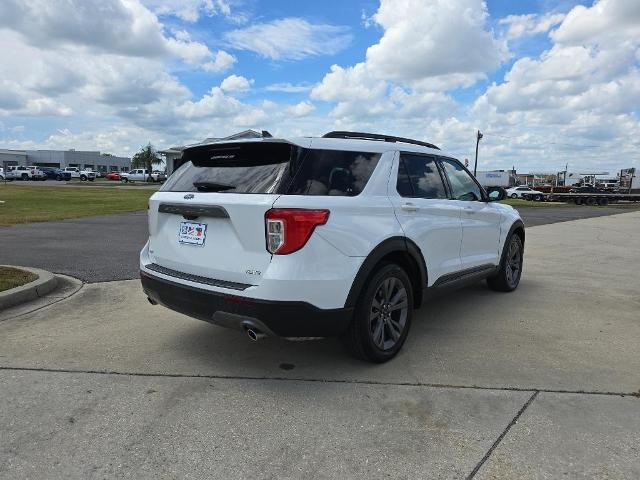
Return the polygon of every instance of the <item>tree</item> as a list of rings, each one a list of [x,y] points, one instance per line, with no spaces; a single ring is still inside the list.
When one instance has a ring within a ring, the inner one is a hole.
[[[144,168],[151,174],[153,166],[162,164],[163,160],[152,145],[149,143],[145,146],[141,147],[140,151],[135,154],[132,159],[132,168]],[[144,179],[148,181],[148,178]]]

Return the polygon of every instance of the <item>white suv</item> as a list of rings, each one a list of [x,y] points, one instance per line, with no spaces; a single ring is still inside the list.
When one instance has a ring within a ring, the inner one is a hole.
[[[373,362],[384,362],[398,353],[409,331],[413,311],[431,294],[485,279],[493,290],[512,291],[518,286],[522,270],[524,225],[513,207],[493,202],[506,197],[503,189],[484,190],[460,162],[430,144],[402,138],[350,132],[332,132],[321,138],[273,139],[265,132],[265,138],[198,145],[183,150],[184,163],[149,200],[149,240],[140,254],[141,282],[149,301],[217,325],[244,330],[254,341],[264,336],[299,337],[344,336],[354,353]]]

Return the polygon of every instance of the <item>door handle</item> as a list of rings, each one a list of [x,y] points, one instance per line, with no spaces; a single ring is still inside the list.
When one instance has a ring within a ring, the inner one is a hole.
[[[406,203],[401,205],[401,209],[405,211],[412,212],[418,211],[419,209],[420,208],[416,205],[412,203]]]
[[[471,207],[464,207],[464,211],[469,214],[475,214],[476,212],[476,210]]]

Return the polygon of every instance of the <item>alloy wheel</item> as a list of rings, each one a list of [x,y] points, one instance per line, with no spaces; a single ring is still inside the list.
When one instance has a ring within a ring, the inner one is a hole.
[[[394,347],[403,334],[406,326],[408,310],[408,298],[406,289],[403,283],[397,277],[386,277],[379,285],[373,298],[370,310],[369,324],[371,337],[375,345],[382,350],[388,350]]]
[[[507,254],[506,266],[505,271],[506,275],[506,279],[510,287],[515,287],[519,281],[522,259],[522,255],[519,242],[514,238],[510,244]]]

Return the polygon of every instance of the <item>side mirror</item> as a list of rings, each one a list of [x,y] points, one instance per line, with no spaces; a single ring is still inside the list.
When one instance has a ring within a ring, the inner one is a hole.
[[[508,197],[505,189],[501,187],[491,187],[487,189],[488,201],[491,202],[499,201],[503,200]]]

